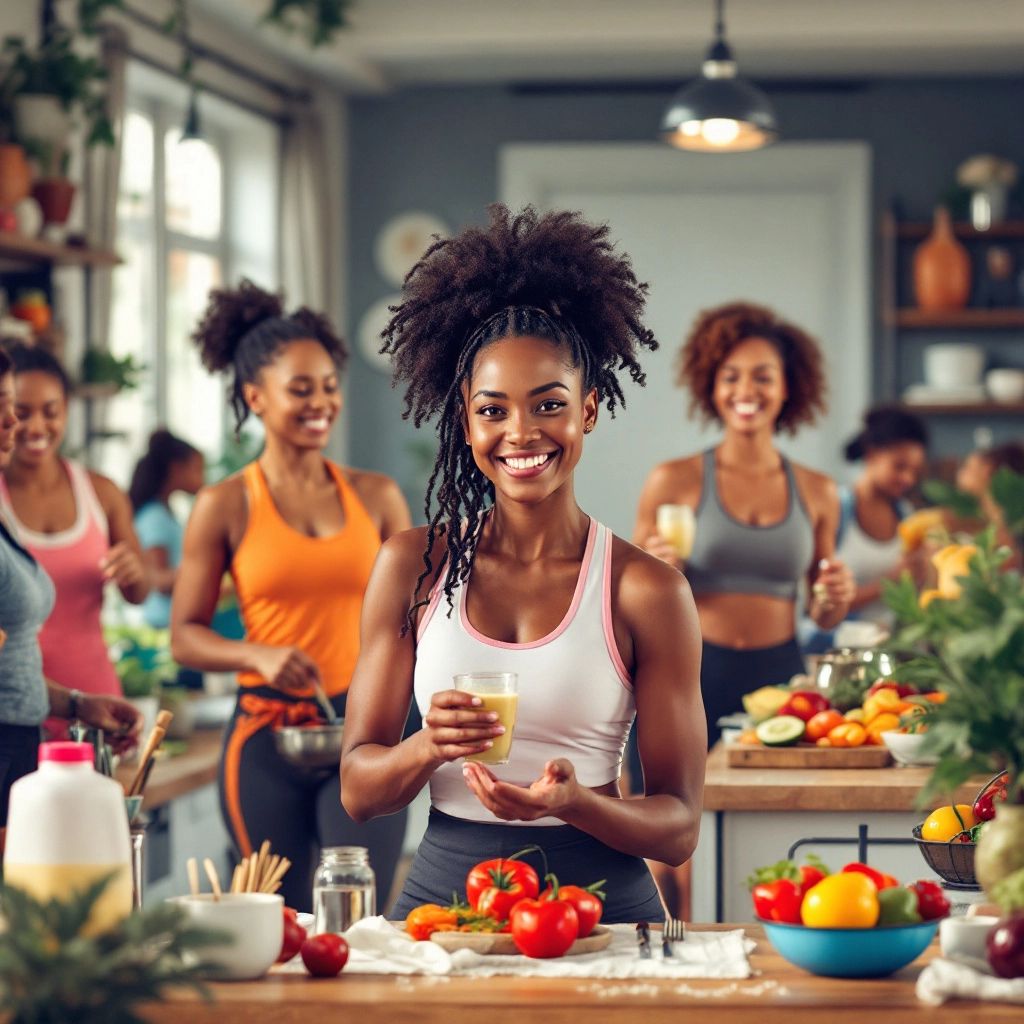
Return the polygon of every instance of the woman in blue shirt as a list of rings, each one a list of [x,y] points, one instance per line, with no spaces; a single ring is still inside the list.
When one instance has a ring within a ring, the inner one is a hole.
[[[157,628],[168,628],[170,618],[171,594],[181,558],[183,527],[170,509],[169,498],[176,490],[195,495],[204,484],[204,460],[201,452],[165,429],[159,429],[150,437],[147,451],[136,465],[128,493],[134,510],[134,526],[143,550],[143,559],[149,571],[152,588],[142,607],[146,623]]]

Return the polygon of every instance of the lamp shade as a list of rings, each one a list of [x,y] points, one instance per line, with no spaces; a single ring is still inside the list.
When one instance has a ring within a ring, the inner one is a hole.
[[[736,74],[736,65],[726,44],[719,39],[712,47],[702,67],[701,76],[678,91],[671,101],[663,119],[660,133],[663,140],[678,148],[706,152],[738,152],[756,149],[773,142],[778,133],[775,112],[767,95],[752,83]]]

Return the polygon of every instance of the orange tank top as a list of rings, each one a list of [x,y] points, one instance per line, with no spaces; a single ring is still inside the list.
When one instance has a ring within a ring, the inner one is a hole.
[[[381,541],[378,530],[339,466],[324,460],[337,486],[346,522],[339,533],[315,539],[296,530],[287,523],[276,508],[260,465],[254,461],[243,470],[248,499],[248,524],[230,565],[248,641],[277,646],[297,646],[317,664],[326,693],[333,696],[347,691],[359,652],[359,622],[363,597]],[[266,685],[265,679],[252,671],[242,671],[238,677],[240,686]]]

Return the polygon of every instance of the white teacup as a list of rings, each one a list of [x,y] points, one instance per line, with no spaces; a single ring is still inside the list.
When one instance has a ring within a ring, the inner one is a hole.
[[[201,958],[217,965],[224,972],[217,977],[233,980],[248,980],[260,978],[276,960],[280,953],[283,939],[283,897],[276,894],[248,893],[225,893],[218,901],[210,894],[174,896],[169,900],[186,910],[198,926],[226,931],[232,935],[232,942],[203,948],[198,953]]]
[[[988,970],[986,943],[988,933],[999,919],[993,916],[973,916],[971,917],[949,917],[941,920],[939,931],[941,952],[946,957],[967,963],[983,970]]]

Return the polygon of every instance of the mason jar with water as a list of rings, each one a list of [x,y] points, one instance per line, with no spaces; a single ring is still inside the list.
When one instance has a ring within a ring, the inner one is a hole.
[[[312,934],[331,933],[342,934],[356,921],[376,914],[376,889],[375,876],[369,862],[368,851],[365,847],[324,847],[314,878],[313,895],[314,925]]]

